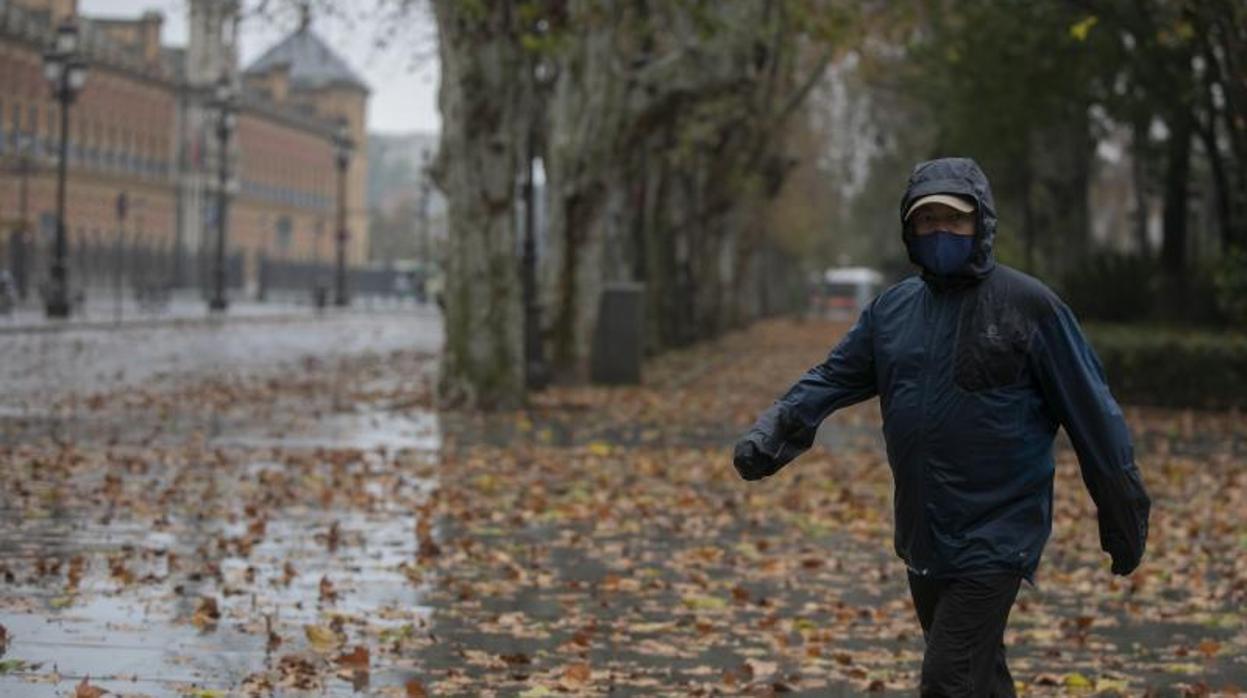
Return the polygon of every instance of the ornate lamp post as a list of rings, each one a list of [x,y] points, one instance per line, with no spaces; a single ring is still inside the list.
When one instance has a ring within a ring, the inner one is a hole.
[[[222,74],[216,85],[213,106],[217,111],[218,119],[216,133],[218,141],[219,170],[217,200],[217,244],[215,254],[213,294],[209,302],[209,311],[223,313],[229,305],[226,296],[226,250],[229,174],[229,148],[230,136],[235,128],[236,110],[233,92],[228,75]]]
[[[336,243],[335,306],[344,307],[350,303],[347,291],[346,264],[346,246],[348,235],[346,216],[347,176],[354,144],[349,134],[349,127],[346,119],[341,119],[333,138],[338,176],[337,216],[338,220]]]
[[[88,68],[79,53],[79,32],[76,24],[68,20],[59,26],[53,44],[44,54],[44,74],[52,89],[53,97],[60,105],[60,127],[58,171],[56,238],[50,272],[50,286],[45,309],[49,318],[64,318],[69,316],[71,307],[68,283],[68,244],[65,218],[68,148],[68,118],[70,106],[84,87]]]
[[[25,302],[28,292],[31,227],[29,217],[29,176],[35,172],[34,147],[34,137],[29,133],[18,131],[14,134],[17,139],[17,154],[16,171],[19,178],[19,209],[18,226],[10,238],[11,270],[19,299]]]

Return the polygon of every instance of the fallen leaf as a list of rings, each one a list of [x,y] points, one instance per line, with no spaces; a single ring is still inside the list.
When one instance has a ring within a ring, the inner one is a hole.
[[[325,651],[333,648],[338,645],[338,636],[332,629],[325,626],[315,625],[305,625],[304,628],[306,637],[311,644],[313,648],[319,651]]]
[[[779,666],[777,662],[771,662],[753,659],[748,659],[745,663],[751,673],[751,678],[762,678],[770,676],[778,672]]]
[[[214,597],[205,596],[200,598],[199,602],[192,616],[191,623],[198,628],[203,629],[209,628],[215,626],[221,616],[218,604]]]
[[[335,589],[333,584],[326,574],[320,581],[319,586],[320,601],[323,603],[331,603],[337,600],[339,596]]]
[[[586,663],[576,663],[565,668],[561,675],[559,682],[560,686],[569,690],[580,688],[590,681],[592,674],[590,666]]]
[[[1093,687],[1093,683],[1086,677],[1079,673],[1070,673],[1065,676],[1063,683],[1067,688],[1082,689],[1084,688],[1089,689]]]
[[[89,676],[84,676],[82,682],[77,685],[75,689],[74,698],[99,698],[109,692],[99,687],[89,685]]]
[[[416,679],[410,679],[405,683],[406,698],[427,698],[428,694],[423,685],[423,683]]]
[[[54,609],[62,609],[70,606],[73,602],[73,595],[64,595],[51,599],[49,602],[49,606]]]
[[[38,668],[41,664],[32,664],[24,660],[16,659],[9,659],[7,660],[0,660],[0,675],[3,675],[19,671],[29,671]]]
[[[1210,658],[1216,655],[1221,650],[1221,643],[1211,640],[1202,640],[1198,647],[1199,651],[1207,657]]]
[[[1129,688],[1128,680],[1122,679],[1114,679],[1101,677],[1096,680],[1095,685],[1095,689],[1097,693],[1101,692],[1112,691],[1123,693],[1127,692]]]
[[[683,604],[688,608],[695,610],[718,610],[726,607],[727,603],[723,598],[708,596],[695,595],[683,598]]]
[[[340,655],[335,661],[340,665],[349,668],[360,670],[367,670],[369,666],[370,655],[368,649],[363,646],[356,646],[354,650],[350,653]]]
[[[211,689],[197,688],[193,688],[183,693],[184,698],[224,698],[225,694],[223,692]]]

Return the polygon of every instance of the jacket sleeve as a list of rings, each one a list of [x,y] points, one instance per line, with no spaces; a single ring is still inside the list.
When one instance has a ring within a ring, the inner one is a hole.
[[[769,460],[768,470],[773,473],[811,447],[819,425],[833,411],[868,399],[876,395],[876,385],[872,322],[873,303],[864,310],[855,324],[823,361],[809,369],[776,401],[761,415],[743,440],[753,441],[762,456]]]
[[[1083,334],[1072,312],[1063,304],[1058,302],[1053,315],[1040,322],[1031,356],[1034,370],[1047,407],[1065,429],[1077,454],[1083,480],[1097,509],[1101,546],[1113,558],[1113,572],[1126,575],[1139,564],[1145,549],[1151,503],[1134,460],[1130,434],[1121,409],[1111,394],[1099,360]]]

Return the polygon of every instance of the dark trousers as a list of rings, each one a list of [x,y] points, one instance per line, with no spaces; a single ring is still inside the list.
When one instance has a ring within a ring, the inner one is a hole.
[[[1018,593],[1021,579],[1015,574],[985,574],[947,579],[931,579],[910,573],[909,583],[914,605],[923,630],[926,647],[922,667],[920,696],[954,696],[1011,697],[1016,695],[1012,677],[1007,667],[1003,637],[1009,614]]]

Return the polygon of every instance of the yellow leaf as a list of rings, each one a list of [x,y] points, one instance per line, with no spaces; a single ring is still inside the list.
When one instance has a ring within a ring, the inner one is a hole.
[[[1124,693],[1129,689],[1128,682],[1124,679],[1118,679],[1098,678],[1095,687],[1097,692],[1114,691]]]
[[[1070,36],[1080,42],[1085,41],[1090,31],[1098,22],[1098,18],[1094,15],[1090,15],[1069,27],[1069,32]]]
[[[611,446],[604,442],[596,441],[588,444],[588,449],[591,454],[599,456],[608,456],[611,452]]]
[[[1092,682],[1086,677],[1079,673],[1072,673],[1065,676],[1064,681],[1064,685],[1068,688],[1092,688],[1093,686]]]
[[[333,630],[327,627],[318,625],[304,625],[305,635],[315,650],[321,651],[331,649],[338,644],[338,639]]]
[[[629,625],[628,630],[633,633],[660,633],[672,630],[675,626],[675,622],[643,622]]]
[[[726,608],[727,602],[723,599],[718,597],[702,596],[691,596],[683,598],[683,604],[690,609],[701,610],[716,610]]]

